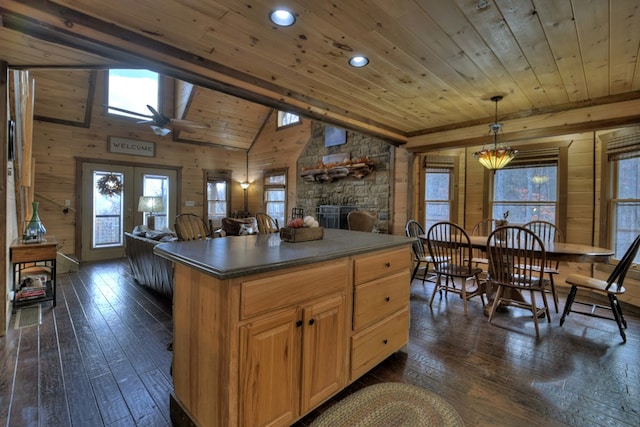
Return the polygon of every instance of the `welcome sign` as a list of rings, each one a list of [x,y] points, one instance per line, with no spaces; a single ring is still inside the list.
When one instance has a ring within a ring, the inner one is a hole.
[[[138,156],[155,157],[155,143],[146,141],[143,141],[111,136],[108,140],[108,151],[114,153],[124,154]]]

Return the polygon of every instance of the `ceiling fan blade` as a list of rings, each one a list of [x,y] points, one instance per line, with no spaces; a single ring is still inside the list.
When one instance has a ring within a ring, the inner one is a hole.
[[[109,110],[114,110],[122,112],[139,117],[150,118],[148,119],[153,119],[153,116],[147,115],[132,111],[120,108],[107,105],[103,105]]]
[[[204,129],[210,128],[210,125],[207,123],[188,120],[180,119],[171,119],[170,122],[171,125],[183,129],[189,128]]]

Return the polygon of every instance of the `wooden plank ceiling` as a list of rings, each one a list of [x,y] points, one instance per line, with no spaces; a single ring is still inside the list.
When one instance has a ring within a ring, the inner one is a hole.
[[[200,141],[247,148],[270,108],[288,110],[343,127],[369,133],[397,144],[452,130],[483,125],[493,121],[494,105],[489,99],[496,94],[505,96],[499,105],[500,120],[539,120],[583,107],[593,108],[640,100],[640,0],[366,0],[333,2],[312,0],[262,1],[210,0],[205,2],[188,0],[55,0],[5,0],[0,8],[3,26],[0,30],[1,58],[14,67],[145,67],[193,84],[197,89],[182,118],[208,122],[212,128],[193,137]],[[280,28],[270,23],[267,16],[272,7],[285,5],[298,16],[292,27]],[[627,125],[640,119],[637,109],[614,119],[603,117],[597,124]],[[359,69],[350,67],[346,61],[354,54],[367,55],[371,64]],[[479,142],[469,134],[468,142]]]

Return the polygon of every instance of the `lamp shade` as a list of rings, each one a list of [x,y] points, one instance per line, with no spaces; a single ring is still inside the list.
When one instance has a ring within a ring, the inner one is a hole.
[[[486,168],[492,170],[500,169],[507,165],[516,155],[518,151],[507,147],[497,147],[495,145],[493,149],[484,149],[473,154],[480,164]]]
[[[249,188],[250,184],[251,183],[244,181],[246,182],[241,182],[240,185],[243,190],[245,190]]]
[[[164,207],[162,197],[158,196],[141,196],[139,200],[138,208],[138,212],[147,212],[151,213],[164,211]]]
[[[518,153],[518,149],[513,149],[505,145],[498,146],[498,135],[502,128],[502,123],[498,123],[498,111],[497,106],[499,101],[504,98],[501,96],[495,96],[490,99],[495,103],[495,122],[490,124],[489,123],[490,134],[493,134],[493,148],[489,149],[484,148],[477,152],[473,153],[474,158],[478,160],[481,165],[490,170],[496,170],[505,167]]]

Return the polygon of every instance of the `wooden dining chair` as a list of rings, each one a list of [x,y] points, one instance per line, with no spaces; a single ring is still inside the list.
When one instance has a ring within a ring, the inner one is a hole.
[[[532,230],[545,244],[548,242],[563,242],[564,240],[562,232],[556,225],[550,222],[541,220],[535,220],[527,223],[522,227]],[[547,259],[544,268],[544,273],[548,275],[550,286],[548,290],[552,293],[556,313],[560,312],[559,311],[558,295],[555,287],[554,276],[559,275],[559,260],[553,260]]]
[[[471,231],[471,236],[488,236],[496,227],[496,219],[483,219],[474,225]],[[488,260],[484,251],[484,249],[477,249],[473,248],[472,251],[472,263],[477,267],[485,266],[488,265]]]
[[[260,234],[264,234],[275,233],[279,231],[279,226],[276,220],[270,216],[264,213],[256,213],[256,219],[258,226],[258,230]]]
[[[465,316],[467,312],[467,300],[479,295],[484,307],[484,286],[479,277],[483,270],[472,265],[471,256],[472,249],[468,234],[459,226],[450,222],[438,222],[429,228],[427,235],[427,244],[431,258],[435,261],[433,270],[436,275],[436,283],[429,303],[431,308],[436,293],[444,291],[446,297],[449,291],[460,295],[463,301]],[[461,281],[460,287],[456,287],[456,279]],[[468,281],[473,281],[473,287],[469,288]],[[445,281],[441,281],[444,275]]]
[[[205,223],[200,217],[194,214],[186,213],[177,215],[174,226],[178,240],[182,241],[201,240],[207,239],[209,235],[209,232]]]
[[[606,280],[601,280],[591,277],[578,274],[571,274],[566,277],[565,282],[571,286],[560,321],[560,327],[564,324],[565,319],[570,313],[574,313],[588,316],[615,320],[624,343],[626,343],[626,335],[624,329],[628,328],[620,305],[617,296],[625,293],[625,289],[623,285],[626,275],[634,260],[640,247],[640,235],[638,235],[628,249],[620,261]],[[575,300],[578,289],[581,289],[598,294],[607,296],[609,301],[609,307],[595,303]],[[572,310],[573,304],[577,304],[591,307],[590,311]],[[603,309],[612,313],[608,316],[600,314]]]
[[[428,255],[423,242],[419,236],[425,236],[425,231],[421,224],[415,220],[408,220],[405,226],[405,232],[407,237],[414,237],[417,239],[412,244],[412,252],[414,257],[413,261],[415,265],[412,272],[411,278],[411,282],[413,281],[421,265],[424,264],[424,273],[422,279],[423,286],[425,281],[433,281],[434,275],[429,275],[429,280],[427,277],[429,273],[429,268],[432,263],[433,265],[433,260],[430,255]]]
[[[537,339],[539,336],[538,318],[544,315],[550,323],[550,314],[545,291],[544,268],[546,257],[544,244],[540,238],[532,231],[524,227],[507,225],[496,229],[489,235],[487,243],[487,251],[489,263],[489,273],[487,285],[495,289],[495,292],[489,314],[489,322],[491,323],[498,306],[511,306],[528,310],[532,312]],[[536,292],[542,295],[543,307],[537,307]],[[525,300],[523,293],[529,293],[529,301]]]
[[[347,214],[347,221],[349,230],[371,232],[373,232],[377,218],[374,214],[366,211],[357,210],[351,211]]]

